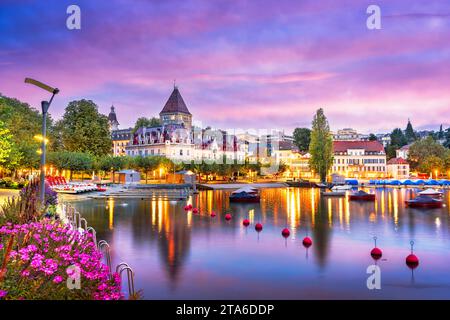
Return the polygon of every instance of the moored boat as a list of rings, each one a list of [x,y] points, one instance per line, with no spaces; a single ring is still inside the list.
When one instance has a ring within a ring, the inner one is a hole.
[[[260,197],[259,193],[257,189],[252,187],[244,187],[239,189],[232,192],[229,198],[231,203],[232,202],[243,202],[247,203],[252,202],[260,202]]]
[[[443,192],[430,188],[427,189],[417,193],[420,196],[427,196],[435,198],[439,198],[443,197]]]
[[[372,194],[359,190],[360,191],[350,194],[348,199],[352,201],[375,201],[375,194]]]
[[[405,203],[407,207],[418,208],[439,208],[443,206],[443,200],[441,199],[437,199],[430,196],[424,195],[420,195],[413,199],[406,200]]]
[[[322,196],[337,197],[345,196],[346,192],[344,191],[329,191],[325,192],[321,192],[321,194]]]

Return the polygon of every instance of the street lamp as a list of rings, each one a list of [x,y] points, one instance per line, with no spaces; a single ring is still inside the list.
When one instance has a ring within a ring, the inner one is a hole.
[[[59,89],[51,87],[43,83],[33,79],[29,78],[25,78],[25,83],[32,84],[53,94],[52,95],[49,101],[42,101],[41,103],[43,120],[42,123],[42,141],[41,146],[40,177],[40,187],[39,192],[40,196],[41,204],[44,204],[45,200],[45,174],[46,152],[46,119],[48,110],[53,99],[56,94],[59,93]]]

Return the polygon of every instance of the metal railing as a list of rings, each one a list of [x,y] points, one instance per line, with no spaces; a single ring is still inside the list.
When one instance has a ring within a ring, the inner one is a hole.
[[[68,224],[75,230],[81,233],[92,233],[92,240],[95,245],[96,249],[100,251],[104,255],[108,268],[111,281],[113,277],[112,270],[112,261],[110,251],[110,246],[106,240],[101,240],[97,242],[97,235],[96,231],[93,227],[89,226],[87,220],[81,216],[81,214],[72,206],[66,203],[62,204],[62,208],[64,216],[67,220]],[[128,289],[129,297],[135,296],[134,277],[135,273],[131,267],[125,262],[120,262],[116,267],[116,273],[118,273],[121,280],[122,280],[122,273],[127,270]]]

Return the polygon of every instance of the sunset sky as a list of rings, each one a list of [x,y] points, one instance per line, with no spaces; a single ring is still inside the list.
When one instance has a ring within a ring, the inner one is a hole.
[[[450,126],[450,1],[433,0],[382,1],[376,0],[267,0],[263,1],[201,0],[132,1],[126,0],[90,1],[86,0],[0,0],[0,93],[37,106],[48,96],[44,91],[23,83],[24,77],[32,77],[57,87],[61,90],[50,110],[53,118],[60,118],[69,101],[83,98],[90,99],[98,104],[101,112],[107,114],[113,102],[121,128],[132,126],[138,116],[157,116],[172,91],[174,78],[195,120],[214,127],[226,128],[284,128],[288,134],[297,126],[309,126],[315,109],[323,107],[333,130],[350,126],[365,133],[390,131],[395,127],[405,127],[409,117],[416,129],[438,129],[438,125]],[[382,14],[382,30],[368,30],[366,26],[368,4],[379,4]],[[66,9],[72,3],[81,7],[81,30],[67,30],[66,25]]]

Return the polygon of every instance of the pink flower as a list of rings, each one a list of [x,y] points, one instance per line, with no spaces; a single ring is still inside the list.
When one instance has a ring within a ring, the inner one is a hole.
[[[0,288],[0,299],[5,297],[6,296],[8,292],[4,290],[1,290]]]
[[[30,271],[26,269],[22,271],[21,274],[23,277],[28,277],[30,275]]]
[[[61,276],[56,276],[55,278],[54,276],[53,282],[57,284],[61,283],[63,281],[63,277]]]

